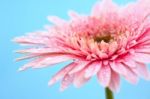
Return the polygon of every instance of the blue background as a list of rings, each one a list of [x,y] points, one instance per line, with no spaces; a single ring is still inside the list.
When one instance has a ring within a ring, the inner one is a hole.
[[[14,37],[18,36],[23,35],[27,32],[31,32],[37,30],[41,30],[45,24],[50,24],[47,20],[47,15],[55,15],[65,19],[69,18],[67,17],[67,11],[71,9],[78,11],[80,13],[84,13],[89,14],[92,6],[97,0],[0,0],[0,99],[104,99],[104,90],[97,81],[96,77],[94,78],[85,85],[79,89],[77,89],[72,86],[64,92],[59,92],[59,83],[58,83],[51,87],[48,87],[47,83],[51,77],[56,72],[67,63],[60,64],[53,67],[46,68],[33,70],[29,70],[22,72],[17,72],[18,68],[28,61],[17,62],[19,63],[14,62],[14,59],[20,55],[14,53],[13,51],[20,48],[18,45],[11,41]],[[116,99],[150,99],[150,82],[142,80],[136,85],[131,85],[124,80],[122,80],[120,92],[115,94]],[[124,4],[130,1],[128,0],[114,0],[119,4]]]

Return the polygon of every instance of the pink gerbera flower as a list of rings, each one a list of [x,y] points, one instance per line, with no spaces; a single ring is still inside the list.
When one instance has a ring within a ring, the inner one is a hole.
[[[92,76],[96,75],[98,79],[102,86],[107,87],[113,91],[118,90],[120,81],[120,76],[124,77],[128,81],[132,83],[137,83],[139,77],[143,77],[145,79],[150,79],[150,74],[145,63],[150,63],[150,5],[150,0],[139,0],[124,6],[119,6],[115,4],[110,0],[104,0],[95,4],[92,10],[91,14],[87,16],[78,14],[74,12],[69,13],[70,17],[71,17],[69,21],[62,20],[55,16],[51,16],[47,18],[55,25],[51,26],[47,26],[46,30],[32,33],[29,33],[28,35],[16,38],[15,41],[21,44],[26,45],[31,47],[26,49],[17,51],[18,52],[27,55],[24,57],[17,60],[28,59],[33,58],[34,60],[20,68],[19,70],[24,70],[28,68],[41,68],[49,66],[70,60],[73,61],[68,65],[62,69],[55,75],[52,78],[48,84],[51,85],[62,79],[61,90],[66,89],[69,85],[73,83],[76,87],[80,87],[89,80]]]

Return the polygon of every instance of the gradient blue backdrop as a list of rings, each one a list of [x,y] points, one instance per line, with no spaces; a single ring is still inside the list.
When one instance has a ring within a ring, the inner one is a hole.
[[[24,35],[24,33],[42,29],[45,24],[50,24],[47,20],[47,15],[56,15],[65,19],[69,18],[67,17],[67,11],[71,9],[78,11],[79,13],[83,13],[88,14],[92,6],[97,0],[41,0],[0,0],[0,57],[0,99],[104,99],[104,91],[97,81],[96,77],[90,81],[84,86],[79,89],[77,89],[71,86],[69,89],[63,92],[59,92],[59,83],[51,87],[48,87],[47,84],[51,76],[67,63],[60,64],[56,66],[42,69],[33,70],[29,70],[22,72],[17,72],[17,69],[27,61],[17,63],[13,60],[20,55],[13,53],[13,51],[20,48],[17,44],[13,43],[11,40],[16,36]],[[122,79],[120,92],[115,94],[116,99],[150,99],[150,82],[142,80],[136,85],[131,85]],[[122,5],[130,1],[128,0],[114,0],[118,3]]]

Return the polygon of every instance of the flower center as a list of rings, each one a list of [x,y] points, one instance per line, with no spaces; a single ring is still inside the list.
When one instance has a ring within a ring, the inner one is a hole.
[[[107,43],[108,43],[114,38],[110,35],[106,35],[104,36],[98,36],[94,37],[94,41],[99,43],[99,42],[103,41]]]

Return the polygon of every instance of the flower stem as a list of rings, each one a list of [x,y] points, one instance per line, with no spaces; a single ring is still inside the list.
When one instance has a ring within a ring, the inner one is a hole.
[[[105,93],[106,99],[115,99],[113,97],[113,93],[109,88],[105,88]]]

